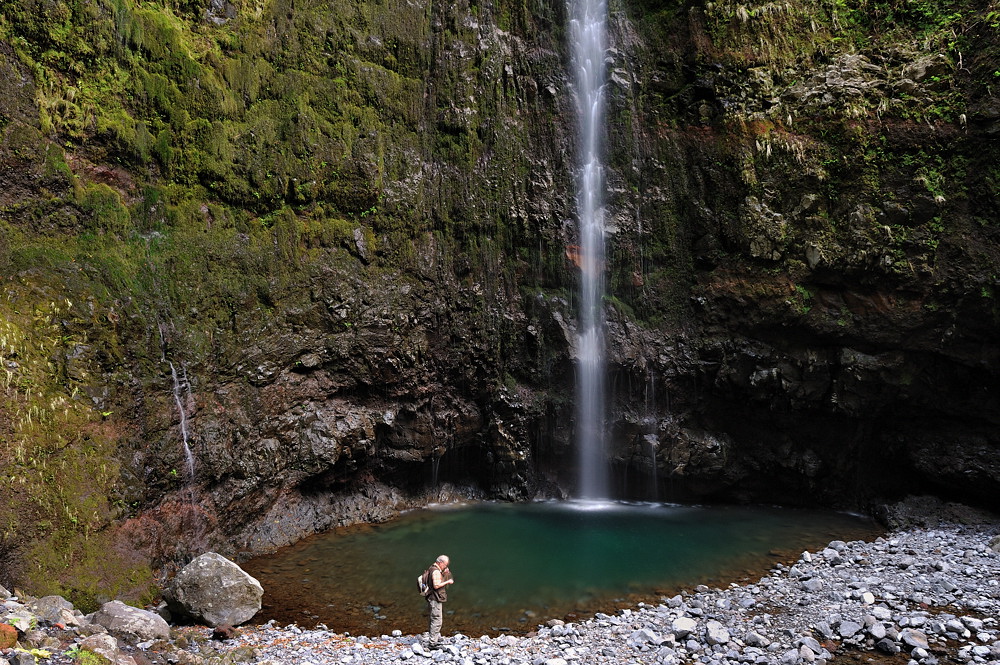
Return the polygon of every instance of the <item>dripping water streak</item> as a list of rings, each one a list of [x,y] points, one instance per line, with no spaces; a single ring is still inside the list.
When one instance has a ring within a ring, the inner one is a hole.
[[[173,394],[180,416],[180,426],[185,457],[186,469],[189,481],[193,481],[194,477],[194,457],[189,442],[186,412],[182,402],[181,393],[181,387],[177,372],[173,362],[168,361],[173,382]]]
[[[601,137],[604,121],[606,5],[605,0],[570,0],[571,25],[570,32],[573,45],[573,63],[579,122],[579,142],[580,146],[577,203],[580,242],[581,296],[579,319],[577,398],[577,432],[580,473],[578,492],[583,499],[608,498],[608,476],[605,447],[605,367],[602,299],[604,288],[605,232],[603,216],[604,175],[601,160]]]

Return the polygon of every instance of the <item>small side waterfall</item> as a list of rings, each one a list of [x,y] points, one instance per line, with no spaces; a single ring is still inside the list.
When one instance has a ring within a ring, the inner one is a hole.
[[[183,404],[181,391],[182,383],[178,376],[174,363],[171,361],[167,361],[169,365],[173,382],[173,396],[178,409],[180,420],[180,425],[186,468],[187,480],[190,484],[194,479],[195,463],[193,453],[189,444],[189,434],[188,430],[186,410]],[[186,370],[182,365],[183,379],[183,385],[188,386]]]
[[[190,395],[190,384],[187,377],[186,368],[182,365],[183,382],[173,362],[166,357],[167,344],[164,334],[164,324],[160,323],[158,327],[161,349],[161,361],[167,363],[170,369],[173,389],[172,394],[178,410],[183,449],[185,460],[186,482],[192,484],[195,477],[195,459],[189,443],[189,433],[186,410],[182,393],[182,386],[186,388]]]
[[[167,355],[168,344],[164,334],[164,324],[160,323],[159,328],[161,347],[161,361],[168,365],[172,382],[172,397],[178,413],[182,448],[184,459],[183,481],[178,498],[164,505],[172,505],[172,510],[165,511],[177,521],[171,522],[179,529],[178,540],[179,553],[192,556],[204,549],[209,517],[201,506],[195,481],[196,463],[190,440],[190,428],[188,410],[188,405],[193,403],[191,384],[185,365],[181,362],[177,365]]]
[[[604,287],[605,233],[603,214],[604,174],[601,159],[604,118],[606,15],[606,0],[570,0],[570,34],[573,50],[574,81],[579,120],[579,170],[577,188],[577,208],[579,231],[579,263],[581,270],[581,296],[578,321],[577,440],[580,471],[578,493],[582,499],[608,498],[609,486],[605,439],[605,359],[604,320],[602,304]]]

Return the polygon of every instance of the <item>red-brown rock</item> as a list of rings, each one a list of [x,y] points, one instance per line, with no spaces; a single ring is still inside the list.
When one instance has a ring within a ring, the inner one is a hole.
[[[0,649],[5,649],[13,647],[17,642],[18,635],[16,630],[13,626],[6,624],[0,624]]]

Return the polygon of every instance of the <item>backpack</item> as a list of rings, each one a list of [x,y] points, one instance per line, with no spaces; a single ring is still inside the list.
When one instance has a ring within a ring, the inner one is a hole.
[[[417,579],[418,589],[421,596],[426,597],[430,593],[431,589],[427,576],[428,576],[428,571],[424,571]]]

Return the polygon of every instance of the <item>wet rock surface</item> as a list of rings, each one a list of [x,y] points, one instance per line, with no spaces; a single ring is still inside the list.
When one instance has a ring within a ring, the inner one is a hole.
[[[284,663],[299,664],[433,662],[514,665],[559,665],[563,663],[700,663],[707,665],[770,663],[781,665],[850,661],[854,656],[920,665],[944,663],[1000,664],[1000,523],[976,518],[959,524],[944,516],[932,519],[934,525],[904,528],[872,542],[832,542],[819,551],[805,552],[791,565],[779,565],[760,580],[719,589],[700,586],[654,605],[649,604],[572,623],[552,620],[528,636],[499,635],[485,636],[450,635],[438,649],[428,648],[425,635],[352,636],[317,627],[249,625],[223,630],[199,626],[173,627],[169,639],[150,639],[141,635],[109,635],[92,619],[75,612],[79,627],[54,623],[30,614],[31,598],[9,598],[3,603],[0,620],[18,626],[19,645],[0,654],[11,665],[39,658],[40,662],[69,663],[76,650],[89,649],[119,663]]]

